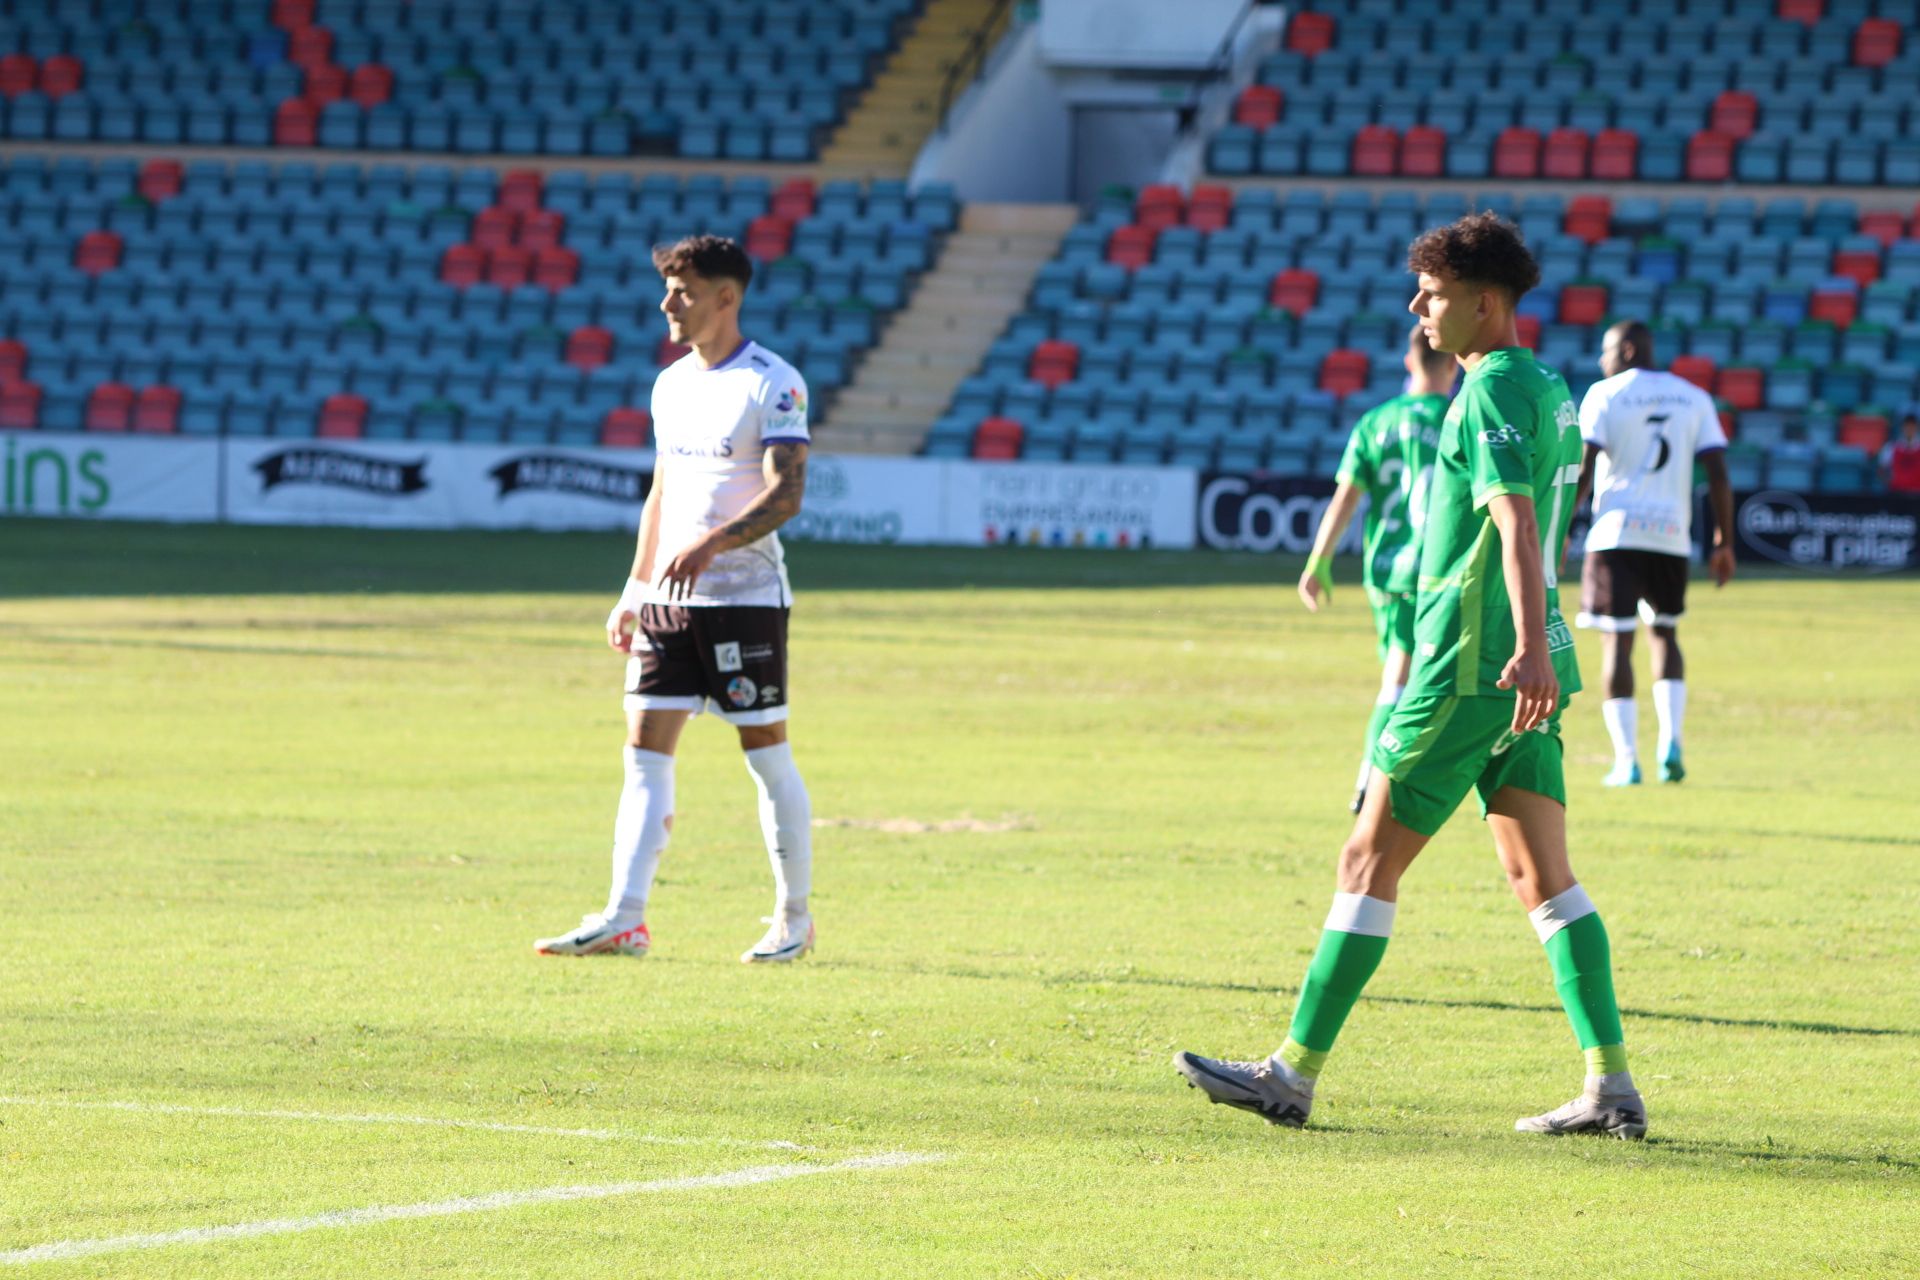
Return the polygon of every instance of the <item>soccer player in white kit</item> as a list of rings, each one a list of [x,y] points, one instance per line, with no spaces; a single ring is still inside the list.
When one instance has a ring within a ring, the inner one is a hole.
[[[659,375],[652,396],[656,460],[629,580],[606,622],[608,645],[627,654],[625,778],[615,825],[611,886],[606,906],[568,933],[535,942],[538,952],[557,955],[645,954],[651,945],[645,906],[674,813],[674,751],[689,717],[708,709],[736,728],[753,783],[776,890],[771,929],[740,958],[747,963],[795,961],[812,949],[810,801],[787,739],[787,620],[792,598],[777,530],[801,509],[809,444],[806,383],[785,360],[741,336],[740,307],[752,274],[752,261],[733,240],[699,235],[654,251],[671,339],[691,350]]]
[[[1714,527],[1709,567],[1718,588],[1734,576],[1732,498],[1724,456],[1727,441],[1711,397],[1687,380],[1655,368],[1651,332],[1645,323],[1629,319],[1607,329],[1599,362],[1605,377],[1586,392],[1579,414],[1585,449],[1578,496],[1593,492],[1592,524],[1586,543],[1579,625],[1603,632],[1603,679],[1607,695],[1600,708],[1616,754],[1607,786],[1638,785],[1642,780],[1635,744],[1637,722],[1631,654],[1637,616],[1649,625],[1654,680],[1653,699],[1659,725],[1659,779],[1677,783],[1685,777],[1681,740],[1686,698],[1683,657],[1676,637],[1684,607],[1692,545],[1693,463],[1698,458],[1707,474]]]

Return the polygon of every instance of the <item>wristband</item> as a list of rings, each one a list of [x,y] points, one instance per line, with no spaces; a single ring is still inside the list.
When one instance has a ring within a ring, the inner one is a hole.
[[[647,584],[629,576],[618,600],[609,615],[607,625],[608,630],[615,630],[620,626],[622,613],[631,614],[637,617],[640,612],[647,589]]]
[[[1333,585],[1330,561],[1317,554],[1309,554],[1306,566],[1306,572],[1319,581],[1324,590],[1330,593]]]

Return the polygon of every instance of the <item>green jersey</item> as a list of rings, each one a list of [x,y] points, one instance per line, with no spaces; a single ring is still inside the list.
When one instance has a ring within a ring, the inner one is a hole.
[[[1500,494],[1531,498],[1541,533],[1549,654],[1564,697],[1581,688],[1572,635],[1558,607],[1557,572],[1570,521],[1583,452],[1577,413],[1561,374],[1538,364],[1526,348],[1504,348],[1489,353],[1469,372],[1445,417],[1422,533],[1415,626],[1415,650],[1408,688],[1464,696],[1514,697],[1496,685],[1517,644],[1511,605],[1505,583],[1500,535],[1486,508]]]
[[[1367,413],[1355,424],[1335,478],[1367,494],[1368,506],[1364,527],[1364,585],[1369,589],[1392,593],[1413,593],[1417,586],[1420,549],[1419,531],[1439,442],[1441,418],[1448,406],[1444,395],[1405,395],[1389,400]]]

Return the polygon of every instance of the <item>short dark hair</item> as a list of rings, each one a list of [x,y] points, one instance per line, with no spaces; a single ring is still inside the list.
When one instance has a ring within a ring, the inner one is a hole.
[[[1516,227],[1492,212],[1479,212],[1424,233],[1409,246],[1408,267],[1410,271],[1502,288],[1515,300],[1540,283],[1540,269]]]
[[[652,254],[653,265],[663,277],[691,272],[705,279],[725,279],[737,282],[743,290],[750,284],[753,274],[753,261],[734,240],[709,234],[685,237],[672,244],[655,247]]]
[[[1424,326],[1417,324],[1411,326],[1408,338],[1408,348],[1424,366],[1431,370],[1443,365],[1451,366],[1455,361],[1455,357],[1452,353],[1444,352],[1432,347],[1426,335]]]

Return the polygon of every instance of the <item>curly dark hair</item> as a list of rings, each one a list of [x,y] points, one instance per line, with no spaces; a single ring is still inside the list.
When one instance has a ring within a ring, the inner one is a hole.
[[[725,279],[737,282],[743,290],[750,284],[753,274],[753,261],[736,242],[727,238],[710,235],[694,235],[669,245],[657,246],[652,253],[652,264],[663,277],[682,274],[689,270],[705,280]]]
[[[1516,227],[1490,211],[1467,215],[1451,224],[1429,230],[1413,241],[1408,250],[1409,271],[1498,287],[1507,291],[1516,300],[1540,282],[1540,269]]]

